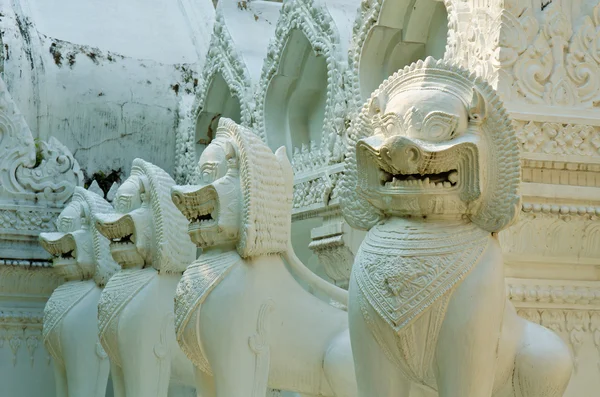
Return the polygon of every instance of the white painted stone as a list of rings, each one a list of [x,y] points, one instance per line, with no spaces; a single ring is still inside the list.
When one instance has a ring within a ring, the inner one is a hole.
[[[197,161],[202,151],[214,136],[220,117],[226,117],[244,125],[250,125],[255,107],[254,94],[259,80],[263,62],[267,52],[268,42],[272,38],[281,6],[279,2],[265,1],[239,2],[230,1],[223,1],[218,4],[216,11],[216,18],[208,52],[200,80],[201,85],[196,94],[183,97],[180,104],[181,111],[176,139],[176,164],[175,179],[182,182],[196,182],[192,179],[196,173]]]
[[[315,276],[295,256],[290,242],[292,170],[284,149],[280,148],[275,154],[252,132],[228,119],[222,118],[215,138],[201,155],[199,165],[199,185],[173,187],[172,200],[191,223],[189,227],[190,238],[204,251],[186,270],[175,294],[176,335],[181,348],[197,367],[198,392],[204,393],[216,387],[217,396],[265,395],[268,387],[299,392],[306,395],[355,396],[354,370],[348,336],[346,312],[328,305],[306,292],[294,278],[293,273],[312,287],[344,305],[347,301],[347,293]]]
[[[54,378],[49,361],[49,355],[42,343],[43,310],[46,300],[62,281],[50,268],[50,255],[38,245],[38,235],[42,232],[52,232],[56,230],[54,222],[62,207],[70,198],[75,188],[82,183],[82,174],[79,165],[67,148],[53,137],[47,142],[34,139],[32,132],[8,91],[4,82],[0,77],[0,358],[2,393],[8,395],[39,395],[54,388]],[[33,378],[36,382],[26,381]]]
[[[71,156],[51,138],[58,137],[78,159],[89,180],[96,171],[119,170],[127,176],[133,157],[144,158],[173,174],[178,183],[197,183],[197,159],[208,142],[209,124],[214,135],[220,114],[251,128],[275,149],[284,141],[295,172],[292,237],[295,251],[312,271],[344,288],[349,283],[349,270],[364,234],[344,223],[340,211],[340,178],[348,128],[368,96],[395,70],[427,55],[441,56],[484,77],[498,91],[512,118],[521,152],[522,205],[515,223],[499,234],[505,268],[507,294],[520,316],[551,329],[567,342],[576,366],[565,397],[586,396],[600,388],[599,278],[596,269],[600,255],[599,211],[600,193],[598,91],[599,60],[597,48],[600,9],[596,0],[516,0],[508,2],[464,0],[354,0],[218,1],[216,14],[210,1],[118,2],[0,0],[0,71],[33,134],[70,160]],[[1,253],[0,358],[1,382],[8,395],[41,395],[54,388],[52,369],[41,341],[41,307],[61,279],[50,267],[48,254],[37,244],[37,233],[55,230],[52,221],[70,199],[71,189],[42,204],[0,199]],[[297,277],[296,281],[323,300],[329,297]],[[190,393],[190,389],[171,383],[170,395]],[[411,397],[436,395],[413,386]],[[16,381],[24,377],[40,379],[39,383]],[[28,163],[21,169],[46,170]],[[33,186],[35,198],[45,189]],[[27,142],[25,159],[33,152]],[[67,179],[80,172],[69,169]]]
[[[194,260],[196,249],[187,234],[187,221],[170,200],[170,188],[176,183],[165,171],[146,161],[137,159],[133,161],[131,174],[118,189],[113,202],[117,213],[95,214],[95,225],[103,235],[111,240],[110,251],[114,259],[122,266],[122,270],[113,276],[103,291],[98,304],[98,323],[100,340],[111,361],[111,373],[115,395],[166,397],[170,382],[186,386],[195,386],[193,366],[180,349],[175,339],[173,320],[173,300],[176,286],[184,269]]]
[[[410,392],[410,382],[420,383],[438,392],[440,396],[490,396],[494,395],[563,396],[572,372],[572,357],[565,343],[553,332],[518,317],[515,309],[506,299],[503,262],[497,233],[512,223],[520,208],[519,184],[520,168],[516,134],[493,88],[469,72],[429,57],[393,74],[371,95],[349,132],[349,145],[341,184],[343,213],[350,224],[369,231],[356,256],[350,281],[349,324],[360,396],[391,396]]]
[[[110,256],[109,241],[99,233],[94,224],[95,213],[105,213],[113,211],[109,203],[93,191],[76,187],[72,200],[61,213],[57,220],[57,232],[40,234],[40,243],[53,257],[53,267],[60,276],[64,277],[66,283],[57,288],[49,299],[44,310],[44,344],[53,358],[57,397],[66,397],[70,395],[81,395],[96,397],[105,397],[110,366],[107,356],[98,339],[98,303],[102,289],[111,277],[120,267]]]
[[[0,6],[3,16],[0,20],[4,50],[4,79],[37,137],[46,140],[51,136],[59,139],[72,151],[90,178],[95,173],[121,170],[124,178],[134,157],[145,157],[171,172],[174,168],[175,148],[174,135],[178,112],[178,102],[183,94],[194,92],[200,84],[198,72],[203,65],[214,18],[214,8],[210,0],[194,1],[186,0],[118,2],[73,1],[61,2],[3,0]]]

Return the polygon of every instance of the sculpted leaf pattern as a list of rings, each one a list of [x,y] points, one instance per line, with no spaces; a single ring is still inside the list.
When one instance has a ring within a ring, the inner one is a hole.
[[[422,229],[377,225],[370,230],[357,253],[353,271],[359,287],[374,310],[398,332],[417,318],[429,307],[461,281],[477,262],[488,245],[489,234],[472,224],[462,226],[453,225],[457,228],[452,235],[444,233],[435,234]]]

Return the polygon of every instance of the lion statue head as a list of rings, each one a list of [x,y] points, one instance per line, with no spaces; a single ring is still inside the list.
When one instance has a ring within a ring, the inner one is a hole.
[[[345,161],[345,169],[341,182],[341,203],[344,216],[351,225],[360,229],[368,229],[385,217],[425,217],[432,216],[467,217],[481,228],[490,232],[497,232],[507,227],[514,219],[520,206],[518,188],[520,181],[520,160],[515,132],[499,98],[490,85],[459,67],[428,57],[394,73],[373,93],[351,125]]]
[[[109,241],[99,233],[93,221],[95,214],[100,213],[109,213],[113,212],[112,206],[97,194],[80,187],[76,187],[71,200],[58,217],[56,222],[57,232],[41,233],[39,239],[43,248],[53,256],[53,267],[68,280],[85,280],[93,278],[98,286],[103,287],[114,273],[119,270],[119,266],[110,255],[109,246]]]
[[[175,186],[172,191],[172,200],[190,222],[189,235],[198,247],[205,248],[228,245],[235,246],[241,257],[251,257],[282,252],[286,250],[290,238],[292,197],[293,191],[293,172],[283,147],[275,153],[254,134],[249,130],[226,118],[221,118],[215,137],[202,153],[198,165],[200,184],[191,186]]]
[[[187,234],[187,222],[171,201],[170,189],[176,183],[163,169],[141,159],[134,159],[130,175],[118,189],[113,200],[116,213],[96,214],[96,226],[101,233],[110,240],[110,251],[114,259],[124,268],[138,268],[153,267],[161,272],[180,273],[195,259],[195,247]]]

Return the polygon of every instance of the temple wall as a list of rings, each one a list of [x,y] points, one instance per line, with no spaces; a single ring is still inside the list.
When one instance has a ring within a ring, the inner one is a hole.
[[[174,169],[175,145],[173,137],[178,120],[178,102],[182,95],[194,93],[199,85],[198,71],[202,66],[214,20],[214,10],[211,1],[179,1],[127,2],[111,1],[102,3],[69,1],[53,2],[30,0],[14,1],[4,0],[0,3],[4,66],[4,79],[31,128],[40,139],[57,138],[71,150],[89,177],[96,173],[128,175],[128,166],[135,157],[144,157],[172,173]]]
[[[0,0],[0,30],[3,77],[34,136],[45,141],[55,136],[71,151],[87,178],[116,171],[126,177],[132,159],[139,156],[167,170],[180,183],[194,182],[198,155],[209,142],[220,117],[228,117],[253,129],[273,150],[285,145],[295,172],[292,236],[297,255],[318,275],[346,288],[353,259],[365,233],[346,224],[339,209],[338,181],[343,168],[343,153],[348,126],[370,93],[393,71],[429,55],[454,61],[484,77],[499,91],[517,129],[522,157],[522,209],[516,224],[499,235],[505,256],[507,293],[521,316],[554,330],[568,343],[577,364],[566,397],[587,396],[600,388],[600,83],[600,8],[595,0],[517,0],[502,2],[487,0],[369,0],[345,2],[330,0],[247,1],[220,1],[215,9],[189,1],[109,3],[98,9],[73,1],[57,2]],[[53,388],[51,365],[40,341],[41,313],[46,298],[59,283],[40,251],[16,259],[13,244],[10,255],[3,255],[0,277],[22,286],[0,308],[0,366],[11,366],[24,373],[33,367],[39,382],[14,386],[11,396]],[[52,229],[51,222],[45,219],[42,227],[29,228],[23,252],[35,251],[33,233]],[[1,372],[0,385],[10,381],[15,372]],[[59,210],[60,203],[49,205],[50,220]],[[425,397],[429,394],[416,388],[410,396]],[[13,260],[22,260],[23,266],[5,266]],[[7,287],[0,287],[0,293],[9,294]]]

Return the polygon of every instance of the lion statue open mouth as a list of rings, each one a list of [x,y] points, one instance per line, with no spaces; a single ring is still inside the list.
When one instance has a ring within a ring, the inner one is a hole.
[[[357,253],[351,275],[349,306],[350,331],[360,396],[389,396],[407,394],[412,381],[438,392],[440,396],[482,397],[497,396],[559,397],[563,395],[571,375],[572,361],[568,348],[560,338],[549,330],[518,317],[513,306],[506,298],[502,256],[496,233],[512,224],[520,207],[520,162],[515,132],[495,91],[484,81],[455,66],[428,58],[396,72],[374,92],[351,127],[340,194],[343,214],[351,226],[369,231]]]
[[[172,203],[170,191],[175,182],[164,170],[142,159],[133,159],[131,173],[117,190],[114,201],[115,212],[95,214],[95,225],[103,236],[110,240],[110,253],[123,269],[113,276],[105,288],[98,304],[98,328],[100,340],[110,359],[113,370],[112,379],[119,392],[139,396],[146,395],[167,396],[169,383],[174,382],[188,386],[195,386],[192,364],[178,347],[173,332],[173,299],[177,284],[184,270],[194,260],[196,248],[187,234],[187,221]]]
[[[98,334],[98,304],[101,292],[108,281],[120,268],[110,255],[109,248],[109,241],[101,235],[95,226],[93,217],[99,212],[112,213],[112,206],[100,196],[81,187],[76,187],[71,200],[57,218],[57,232],[39,234],[39,240],[43,248],[53,256],[53,267],[67,281],[53,292],[45,307],[43,332],[44,344],[54,360],[58,396],[74,395],[105,396],[109,373],[109,363],[99,341]]]
[[[175,186],[172,191],[173,201],[190,222],[188,230],[192,240],[203,249],[202,253],[186,270],[178,286],[175,298],[175,324],[178,343],[197,367],[198,385],[214,382],[217,397],[245,396],[264,396],[268,387],[299,392],[308,395],[356,397],[354,370],[347,325],[347,313],[322,301],[305,291],[291,273],[325,295],[342,304],[347,304],[347,292],[328,283],[309,271],[292,252],[290,238],[293,173],[283,147],[273,153],[253,132],[222,117],[215,138],[203,152],[199,161],[199,183],[193,186]]]

